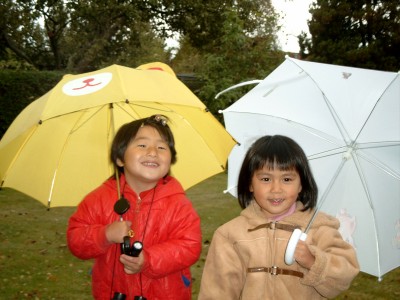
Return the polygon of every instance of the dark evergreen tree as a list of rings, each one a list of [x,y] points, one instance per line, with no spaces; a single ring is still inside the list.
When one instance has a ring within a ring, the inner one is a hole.
[[[315,0],[312,5],[310,11],[312,18],[309,22],[309,30],[312,37],[307,37],[303,33],[299,38],[302,57],[312,61],[380,70],[395,71],[400,70],[400,2],[396,0]]]

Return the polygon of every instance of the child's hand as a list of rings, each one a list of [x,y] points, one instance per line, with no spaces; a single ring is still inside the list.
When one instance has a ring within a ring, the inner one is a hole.
[[[310,251],[307,245],[304,241],[300,240],[299,239],[294,255],[295,260],[303,267],[309,269],[311,268],[315,261],[315,258]]]
[[[144,263],[144,258],[143,253],[140,253],[138,257],[129,256],[124,254],[123,253],[120,257],[120,261],[124,266],[124,271],[128,274],[134,274],[140,272],[141,269]]]
[[[106,236],[107,240],[111,243],[122,243],[123,241],[123,237],[128,235],[128,230],[129,232],[132,223],[129,221],[116,221],[107,226],[106,231]]]

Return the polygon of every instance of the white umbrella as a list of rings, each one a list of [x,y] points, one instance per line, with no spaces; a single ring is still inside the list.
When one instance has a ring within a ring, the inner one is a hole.
[[[377,71],[302,61],[295,59],[287,58],[281,65],[248,93],[232,105],[223,111],[226,129],[240,143],[233,148],[228,160],[228,191],[235,196],[238,175],[243,158],[249,146],[260,136],[279,134],[289,136],[299,143],[307,154],[319,188],[318,209],[337,217],[341,223],[340,230],[344,239],[355,247],[361,267],[361,271],[379,277],[400,265],[400,77],[398,73]]]

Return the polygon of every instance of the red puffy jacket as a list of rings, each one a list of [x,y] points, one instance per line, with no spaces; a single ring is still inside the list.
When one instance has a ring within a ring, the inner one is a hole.
[[[199,258],[201,251],[201,236],[200,219],[180,184],[177,180],[169,176],[160,180],[154,190],[145,191],[139,195],[142,199],[138,216],[138,222],[134,221],[137,196],[125,182],[125,178],[122,174],[120,184],[123,188],[123,194],[130,204],[130,208],[123,216],[123,220],[130,220],[137,225],[135,237],[130,240],[141,240],[143,244],[143,252],[145,259],[145,263],[140,274],[129,275],[124,272],[122,263],[119,262],[120,244],[111,244],[106,240],[105,231],[107,225],[119,219],[119,215],[114,212],[114,205],[118,198],[115,179],[109,179],[98,188],[85,197],[78,207],[76,212],[70,217],[67,232],[68,245],[72,253],[80,259],[95,259],[92,274],[92,291],[95,299],[110,300],[116,291],[127,295],[126,300],[142,295],[149,300],[166,299],[191,299],[191,279],[190,268]]]

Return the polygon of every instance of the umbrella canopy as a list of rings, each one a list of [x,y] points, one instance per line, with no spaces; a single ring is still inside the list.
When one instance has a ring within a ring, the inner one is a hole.
[[[318,209],[337,217],[341,223],[340,230],[343,238],[355,247],[362,271],[379,277],[400,265],[400,78],[398,73],[377,71],[302,61],[288,58],[282,64],[260,83],[235,103],[223,111],[226,128],[239,143],[233,149],[228,160],[228,191],[236,196],[236,186],[241,163],[248,148],[259,136],[279,134],[289,136],[300,144],[308,156],[319,190]]]
[[[160,63],[152,63],[141,66],[136,69],[115,65],[93,72],[76,75],[67,75],[49,92],[29,105],[16,118],[0,141],[0,180],[2,187],[9,187],[23,192],[49,206],[76,206],[85,195],[112,175],[114,171],[109,159],[110,147],[114,134],[122,124],[155,114],[165,114],[170,120],[169,124],[175,136],[177,153],[177,163],[172,166],[171,172],[182,184],[186,189],[211,176],[224,170],[228,155],[235,142],[225,129],[213,116],[204,105],[175,75],[167,65]]]

